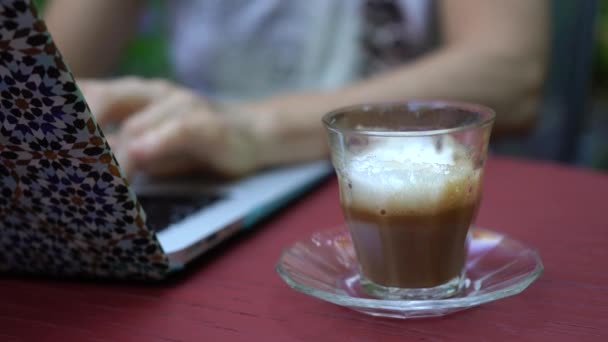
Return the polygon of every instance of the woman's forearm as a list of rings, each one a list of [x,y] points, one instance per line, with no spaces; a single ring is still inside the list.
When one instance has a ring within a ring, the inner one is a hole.
[[[544,69],[542,61],[503,55],[496,55],[491,52],[478,52],[465,47],[450,47],[436,52],[414,63],[334,91],[293,94],[274,97],[251,105],[247,108],[259,115],[251,118],[259,123],[251,125],[256,129],[255,135],[264,147],[259,149],[261,164],[267,166],[293,161],[313,159],[325,156],[327,151],[321,118],[326,112],[339,107],[367,102],[396,101],[411,99],[443,99],[478,102],[493,107],[498,113],[494,132],[499,135],[523,132],[532,126],[538,104]]]
[[[511,135],[527,132],[534,125],[544,77],[548,30],[547,23],[547,0],[457,0],[443,0],[440,9],[444,41],[441,48],[414,61],[376,76],[330,92],[315,92],[281,95],[245,106],[265,117],[266,125],[257,125],[254,136],[258,136],[262,147],[258,150],[264,167],[285,162],[285,157],[290,161],[311,159],[326,156],[327,150],[323,129],[320,120],[323,114],[338,107],[365,102],[396,101],[411,99],[442,99],[478,102],[494,108],[498,114],[494,130],[494,136]]]
[[[336,104],[341,105],[351,103],[404,100],[405,99],[444,99],[477,102],[494,108],[497,113],[496,131],[501,133],[525,131],[530,128],[536,115],[544,74],[544,62],[539,59],[490,51],[480,51],[468,46],[455,46],[440,50],[414,63],[337,91],[335,95]]]

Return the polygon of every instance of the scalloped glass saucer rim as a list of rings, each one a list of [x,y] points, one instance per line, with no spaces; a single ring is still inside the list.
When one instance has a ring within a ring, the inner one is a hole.
[[[508,297],[521,293],[543,273],[544,267],[540,256],[536,250],[502,233],[477,227],[471,227],[471,230],[502,236],[527,248],[527,252],[532,254],[536,263],[535,269],[529,273],[511,279],[521,278],[513,284],[488,293],[478,294],[474,292],[463,297],[421,300],[368,298],[354,297],[350,295],[333,293],[301,284],[291,278],[288,273],[281,265],[281,260],[297,242],[283,250],[275,266],[275,270],[287,285],[293,289],[308,295],[342,306],[350,307],[356,310],[363,309],[375,309],[399,311],[450,310],[461,310]],[[341,226],[335,228],[313,233],[311,237],[318,233],[340,231],[345,231],[347,227]],[[466,286],[476,286],[466,279]]]

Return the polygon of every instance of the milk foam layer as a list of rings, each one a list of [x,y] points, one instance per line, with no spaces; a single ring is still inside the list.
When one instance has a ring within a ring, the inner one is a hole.
[[[472,162],[466,155],[464,147],[447,136],[439,137],[377,138],[363,151],[349,157],[350,161],[345,163],[341,179],[341,197],[344,205],[372,210],[382,214],[403,214],[433,211],[446,206],[457,206],[477,199],[479,187],[480,171],[474,169]]]

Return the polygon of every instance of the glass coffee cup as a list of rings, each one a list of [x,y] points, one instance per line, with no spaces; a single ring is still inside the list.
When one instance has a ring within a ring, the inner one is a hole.
[[[495,114],[491,109],[479,105],[444,101],[409,101],[411,102],[360,105],[339,109],[324,115],[323,122],[328,133],[332,160],[339,182],[341,206],[352,238],[360,268],[362,288],[372,296],[388,299],[434,299],[452,296],[462,288],[465,278],[464,271],[468,230],[475,217],[480,202],[483,168]]]

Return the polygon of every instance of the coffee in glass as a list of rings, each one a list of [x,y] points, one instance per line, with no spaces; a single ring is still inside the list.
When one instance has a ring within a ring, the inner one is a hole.
[[[352,237],[361,272],[363,288],[371,294],[383,298],[403,298],[420,299],[448,297],[456,293],[463,284],[467,234],[480,202],[482,171],[494,116],[493,111],[482,106],[450,102],[434,101],[365,105],[341,109],[327,114],[323,119],[329,135],[332,159],[339,181],[341,206]]]

